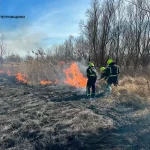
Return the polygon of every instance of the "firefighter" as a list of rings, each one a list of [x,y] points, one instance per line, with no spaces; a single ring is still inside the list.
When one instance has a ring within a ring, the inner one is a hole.
[[[106,80],[107,79],[106,68],[105,67],[101,67],[100,69],[101,75],[100,79],[102,80],[102,79]]]
[[[114,84],[112,85],[116,86],[118,85],[118,75],[120,74],[120,70],[118,65],[116,65],[116,63],[111,59],[110,58],[107,62],[108,65],[105,71],[106,73],[107,78],[108,76],[107,81],[107,83],[110,85]]]
[[[87,85],[86,90],[87,88],[86,92],[87,90],[87,96],[89,97],[93,97],[91,98],[95,97],[95,84],[97,79],[97,75],[96,70],[93,63],[89,63],[89,66],[86,71],[87,77],[88,78]],[[90,90],[90,89],[92,88],[92,94]]]
[[[118,75],[120,74],[120,70],[118,65],[116,65],[115,61],[114,63],[112,59],[109,59],[107,62],[108,66],[105,68],[106,67],[102,67],[100,68],[101,74],[101,80],[104,79],[107,83],[106,88],[104,90],[105,95],[109,95],[110,94],[112,89],[111,86],[113,83],[115,87],[116,86],[118,85]]]

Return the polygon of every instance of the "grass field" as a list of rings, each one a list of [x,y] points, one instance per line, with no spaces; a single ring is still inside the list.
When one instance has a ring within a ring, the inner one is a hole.
[[[76,88],[65,84],[49,85],[35,85],[33,86],[8,82],[8,80],[2,80],[0,87],[0,144],[1,150],[7,149],[10,150],[22,149],[35,150],[87,150],[112,149],[116,150],[129,149],[150,149],[149,139],[150,141],[150,127],[149,129],[150,121],[150,115],[149,106],[150,108],[149,81],[145,77],[138,77],[134,78],[126,75],[125,77],[121,78],[118,87],[113,87],[112,94],[106,98],[103,97],[95,99],[75,99],[76,95],[84,93],[85,89]]]

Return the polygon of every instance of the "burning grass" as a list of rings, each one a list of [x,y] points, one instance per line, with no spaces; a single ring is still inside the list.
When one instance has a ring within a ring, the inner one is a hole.
[[[32,88],[29,86],[16,85],[12,86],[5,84],[0,88],[0,144],[1,149],[18,149],[39,150],[46,149],[78,150],[80,149],[85,150],[114,149],[150,149],[149,138],[150,129],[149,128],[150,121],[149,100],[149,83],[147,79],[143,77],[132,78],[127,76],[121,79],[118,87],[113,87],[113,91],[111,96],[107,98],[102,98],[90,100],[88,99],[76,99],[76,95],[79,93],[84,93],[84,88],[82,88],[82,81],[80,84],[72,83],[73,79],[77,80],[76,75],[79,76],[84,77],[74,63],[64,67],[65,68],[58,67],[57,69],[63,73],[66,78],[61,81],[66,81],[66,84],[61,84],[59,78],[48,78],[44,80],[44,76],[40,75],[40,71],[48,71],[48,65],[46,70],[44,67],[40,69],[35,65],[37,70],[31,70],[28,75],[31,79],[31,81],[42,81],[44,85],[50,82],[60,85],[35,86]],[[34,79],[38,75],[38,80]],[[67,73],[66,77],[63,70]],[[31,76],[32,72],[35,76]],[[68,101],[64,101],[66,97]],[[57,65],[53,69],[55,70]],[[74,75],[70,75],[71,72]],[[76,89],[75,87],[81,87]],[[48,72],[44,74],[47,75]],[[68,86],[68,81],[70,81]]]
[[[86,86],[87,80],[86,76],[85,78],[84,76],[80,71],[76,63],[72,63],[70,67],[71,68],[69,68],[65,70],[64,71],[66,75],[66,81],[65,79],[64,83],[74,86],[78,88],[85,88]]]
[[[55,65],[50,62],[45,60],[46,61],[37,60],[33,60],[26,63],[22,64],[19,70],[14,74],[12,74],[10,70],[6,71],[7,70],[0,70],[1,75],[2,74],[5,73],[6,75],[6,72],[8,76],[14,75],[18,81],[28,84],[35,85],[40,84],[44,85],[51,84],[66,84],[79,88],[85,88],[86,86],[87,79],[81,72],[77,64],[78,63],[72,62],[71,64],[63,63],[61,61],[56,65],[55,63]]]

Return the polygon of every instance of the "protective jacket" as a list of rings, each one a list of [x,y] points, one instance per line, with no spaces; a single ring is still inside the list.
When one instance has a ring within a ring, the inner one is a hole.
[[[107,83],[111,85],[113,83],[115,85],[119,84],[118,83],[118,75],[120,74],[120,70],[118,65],[115,65],[117,64],[113,62],[110,64],[109,65],[106,69],[105,71],[106,73],[107,79]]]
[[[115,62],[110,63],[112,64],[108,64],[110,65],[106,68],[105,73],[106,71],[106,75],[109,79],[109,77],[114,77],[119,75],[120,74],[120,70],[118,64],[117,66]]]
[[[96,70],[94,67],[88,67],[86,71],[86,73],[88,78],[91,77],[97,77]]]

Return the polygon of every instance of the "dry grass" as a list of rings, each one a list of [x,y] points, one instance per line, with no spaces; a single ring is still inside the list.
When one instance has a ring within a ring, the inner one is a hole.
[[[147,106],[149,106],[150,102],[150,94],[149,85],[149,80],[148,80],[144,77],[136,77],[134,78],[129,76],[125,76],[119,81],[119,85],[118,87],[112,86],[112,96],[120,103],[121,103],[127,107],[131,107],[135,109],[143,109]]]
[[[146,79],[142,78],[137,78],[125,77],[120,80],[120,84],[117,89],[113,87],[112,97],[107,99],[103,98],[91,100],[84,99],[76,100],[71,99],[75,91],[66,86],[66,88],[58,86],[40,87],[33,89],[29,87],[24,88],[23,86],[17,87],[2,87],[0,91],[0,125],[1,129],[0,145],[1,149],[15,149],[41,150],[48,149],[77,150],[80,149],[85,150],[114,149],[136,149],[136,145],[139,143],[138,138],[143,145],[145,142],[148,150],[149,146],[149,127],[150,119],[148,120],[150,112],[148,107],[143,107],[145,102],[146,96],[150,96],[145,92],[144,98],[139,91],[138,85],[144,87],[144,83],[146,83]],[[70,100],[66,101],[64,100],[65,96],[70,97]],[[52,98],[60,99],[63,101],[56,101]]]
[[[56,61],[52,63],[50,60],[43,59],[38,59],[36,60],[31,60],[26,62],[20,63],[14,63],[4,64],[2,70],[4,70],[6,73],[8,70],[10,71],[12,75],[14,75],[19,72],[20,72],[27,75],[27,79],[31,84],[36,85],[34,84],[39,84],[41,80],[49,81],[54,82],[56,81],[56,79],[60,80],[64,78],[63,69],[64,69],[68,66],[67,62],[65,65],[61,64],[61,61]]]
[[[113,86],[113,94],[119,95],[120,94],[133,94],[137,95],[141,97],[149,97],[150,95],[149,83],[150,81],[144,77],[143,76],[139,77],[134,77],[136,78],[128,76],[124,76],[119,82],[119,86],[117,88]]]
[[[45,63],[46,62],[41,62],[37,60],[33,60],[35,61],[30,61],[29,63],[25,63],[23,66],[23,70],[21,71],[23,71],[28,75],[28,79],[30,79],[30,81],[32,84],[36,84],[40,83],[41,80],[47,80],[48,82],[48,80],[52,81],[50,80],[55,80],[55,76],[56,70],[53,65],[53,64],[47,62]]]
[[[22,72],[28,75],[28,78],[30,82],[34,85],[35,84],[39,84],[41,80],[48,81],[52,81],[50,82],[55,83],[57,80],[61,82],[62,81],[65,79],[65,75],[63,71],[65,69],[69,67],[70,65],[70,63],[65,63],[65,65],[63,61],[57,61],[56,59],[55,63],[50,61],[51,60],[44,60],[40,59],[38,60],[32,60],[23,64],[22,63],[22,68],[20,68],[21,72]]]
[[[149,80],[148,76],[135,77],[125,76],[120,80],[118,88],[113,87],[112,96],[108,98],[101,98],[92,100],[82,99],[77,100],[71,99],[73,94],[82,92],[76,89],[76,92],[69,87],[53,86],[35,86],[32,90],[32,87],[17,86],[11,87],[4,86],[0,88],[0,136],[0,145],[1,149],[17,149],[40,150],[49,149],[76,150],[80,149],[85,150],[113,149],[137,149],[137,144],[139,147],[139,140],[142,144],[142,148],[144,143],[148,145],[144,146],[150,149],[149,142],[149,136],[150,112],[147,103],[150,98],[149,85]],[[50,80],[55,80],[55,78],[62,76],[62,70],[69,66],[59,66],[59,64],[54,64],[49,61],[45,62],[43,61],[35,60],[27,63],[23,63],[19,66],[15,66],[17,72],[20,71],[27,74],[31,82],[37,84],[41,80],[45,79]],[[102,90],[105,86],[105,84],[99,83],[102,87]],[[69,100],[65,102],[65,97],[69,98]],[[9,65],[5,68],[9,68],[12,65]],[[60,101],[56,100],[60,99]]]
[[[10,71],[12,75],[13,74],[15,74],[20,71],[21,71],[21,69],[23,65],[23,63],[16,63],[12,62],[14,63],[3,64],[2,68],[0,70],[4,70],[5,72]]]

